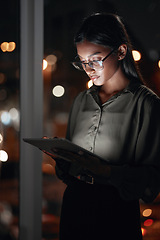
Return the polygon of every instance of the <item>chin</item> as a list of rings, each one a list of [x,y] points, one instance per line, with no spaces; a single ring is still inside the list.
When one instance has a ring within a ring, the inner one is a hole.
[[[103,83],[94,82],[92,83],[96,86],[103,86]]]

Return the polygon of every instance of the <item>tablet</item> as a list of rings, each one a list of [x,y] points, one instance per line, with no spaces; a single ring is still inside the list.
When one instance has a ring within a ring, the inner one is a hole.
[[[56,152],[56,149],[60,149],[75,153],[79,155],[83,155],[84,153],[85,157],[91,158],[89,157],[96,157],[100,160],[103,160],[104,162],[104,159],[102,159],[98,156],[91,152],[79,146],[64,138],[58,138],[54,137],[56,138],[25,138],[23,139],[25,142],[30,144],[38,148],[43,151],[45,151],[48,153],[49,153],[54,156],[60,157],[68,161],[70,161],[69,158],[65,157],[64,154],[61,154],[61,151]]]

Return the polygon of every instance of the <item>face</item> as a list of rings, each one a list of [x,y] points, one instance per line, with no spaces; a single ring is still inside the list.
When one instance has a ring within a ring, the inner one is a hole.
[[[110,81],[114,78],[117,71],[119,67],[119,64],[118,55],[113,53],[105,60],[104,60],[103,64],[104,68],[101,70],[95,70],[87,65],[85,71],[94,84],[98,86],[101,86]],[[107,56],[110,53],[111,49],[103,46],[86,41],[77,44],[77,52],[79,57],[81,61],[86,63],[90,61],[97,60],[101,60]]]

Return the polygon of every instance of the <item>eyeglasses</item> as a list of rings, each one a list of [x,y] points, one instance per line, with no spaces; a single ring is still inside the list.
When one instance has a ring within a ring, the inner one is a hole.
[[[76,62],[72,62],[72,65],[77,69],[82,71],[86,70],[86,67],[88,63],[88,66],[96,71],[103,70],[104,67],[103,62],[117,49],[113,49],[108,55],[101,60],[96,60],[90,61],[87,63],[83,62],[79,61]]]

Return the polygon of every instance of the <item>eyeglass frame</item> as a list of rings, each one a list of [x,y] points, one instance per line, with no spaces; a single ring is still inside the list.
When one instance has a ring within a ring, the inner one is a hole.
[[[101,60],[97,60],[89,61],[88,63],[80,61],[76,62],[71,62],[73,66],[77,69],[81,71],[85,71],[86,67],[86,65],[87,63],[89,67],[95,70],[97,70],[91,66],[89,65],[92,64],[94,62],[101,62],[102,69],[98,69],[100,70],[98,71],[103,70],[104,66],[103,67],[103,63],[114,51],[118,48],[115,48],[109,52],[110,53],[106,55],[108,56],[106,56]],[[78,67],[76,67],[75,63],[81,63],[82,64],[82,68],[84,69],[81,69]],[[84,64],[84,68],[83,67]]]

